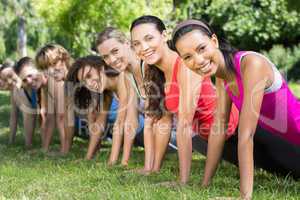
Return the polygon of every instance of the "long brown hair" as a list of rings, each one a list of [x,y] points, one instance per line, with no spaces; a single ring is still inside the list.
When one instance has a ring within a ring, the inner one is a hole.
[[[84,109],[88,108],[94,98],[91,97],[94,96],[99,96],[95,99],[98,99],[100,103],[102,97],[103,99],[103,95],[111,95],[109,91],[104,91],[103,94],[96,94],[87,89],[84,85],[80,85],[80,82],[78,78],[78,74],[79,70],[87,66],[88,66],[92,67],[96,69],[100,72],[104,67],[104,69],[105,74],[109,77],[114,77],[119,75],[119,72],[110,67],[103,61],[101,57],[93,55],[89,55],[89,56],[79,58],[73,63],[68,72],[66,80],[66,85],[68,85],[72,87],[77,86],[75,91],[74,98],[75,105],[82,109]],[[98,109],[100,109],[101,104],[98,104]]]
[[[164,105],[165,95],[164,89],[165,83],[166,82],[164,74],[159,68],[154,65],[150,65],[146,68],[145,73],[145,90],[147,98],[147,103],[145,108],[145,112],[151,116],[157,119],[160,119],[165,111],[166,110]],[[139,25],[144,24],[154,24],[157,30],[161,33],[167,29],[162,21],[162,20],[155,16],[150,15],[146,15],[138,18],[133,21],[131,25],[130,30],[132,33],[133,28]]]

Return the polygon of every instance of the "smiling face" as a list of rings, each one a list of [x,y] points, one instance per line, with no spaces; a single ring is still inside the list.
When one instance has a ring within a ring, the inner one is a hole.
[[[97,49],[99,53],[107,65],[111,66],[111,67],[120,72],[125,71],[129,63],[128,62],[128,56],[129,58],[128,51],[130,50],[130,46],[128,42],[123,43],[119,42],[116,38],[111,38],[104,41],[99,45],[98,44]]]
[[[34,66],[30,65],[27,65],[23,67],[19,73],[19,76],[22,81],[22,83],[25,87],[29,87],[34,89],[36,90],[40,88],[42,86],[43,82],[43,74],[37,70]]]
[[[83,82],[84,86],[90,90],[97,93],[103,93],[103,92],[106,88],[106,76],[104,72],[105,71],[100,71],[93,67],[87,66],[84,67],[79,69],[78,72],[77,77],[80,82]]]
[[[219,44],[216,36],[214,35],[210,38],[198,30],[194,30],[187,33],[177,40],[175,45],[178,52],[180,56],[184,62],[186,66],[195,72],[203,76],[210,76],[215,74],[222,61],[223,57],[221,51],[217,48],[219,48]]]
[[[148,64],[157,64],[162,59],[163,55],[163,51],[167,41],[166,32],[161,33],[157,29],[155,25],[155,24],[150,23],[146,23],[144,24],[140,24],[134,27],[131,32],[132,45],[135,51],[139,58],[143,60]]]
[[[55,65],[49,67],[47,71],[49,76],[51,76],[57,81],[63,81],[67,73],[67,67],[66,63],[62,61],[58,61]]]
[[[21,88],[22,83],[21,79],[17,76],[13,69],[9,67],[10,68],[6,68],[1,71],[1,79],[6,85],[5,87],[10,90],[14,88],[14,87]]]

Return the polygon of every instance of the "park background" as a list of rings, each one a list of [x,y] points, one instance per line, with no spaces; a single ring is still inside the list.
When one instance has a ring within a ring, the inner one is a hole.
[[[49,42],[59,43],[69,50],[73,58],[93,53],[93,42],[97,33],[107,26],[116,26],[128,34],[131,22],[139,16],[146,14],[159,16],[166,24],[170,33],[177,22],[188,18],[203,19],[210,23],[219,36],[225,36],[236,47],[242,50],[253,50],[263,53],[271,59],[285,76],[295,94],[300,98],[300,0],[295,0],[0,0],[0,64],[8,58],[16,60],[26,55],[33,57],[39,48]],[[109,149],[104,147],[93,161],[87,161],[83,160],[87,145],[87,140],[76,139],[71,154],[63,158],[48,156],[39,151],[26,151],[23,146],[22,126],[19,130],[16,144],[8,145],[9,123],[9,113],[10,109],[8,92],[0,92],[0,199],[174,199],[213,199],[217,197],[237,197],[239,185],[238,169],[230,164],[223,162],[211,187],[202,190],[199,185],[204,166],[205,158],[195,153],[193,160],[191,179],[190,184],[185,187],[165,187],[156,183],[177,179],[178,172],[178,160],[176,154],[168,154],[160,174],[152,175],[148,177],[138,176],[119,167],[108,169],[105,164]],[[282,177],[269,174],[261,170],[255,170],[255,176],[254,199],[300,199],[300,183],[289,177]],[[129,168],[141,167],[143,163],[143,150],[137,147],[133,153]],[[39,130],[36,130],[34,149],[39,149]],[[57,151],[59,144],[58,137],[53,142],[52,149]]]

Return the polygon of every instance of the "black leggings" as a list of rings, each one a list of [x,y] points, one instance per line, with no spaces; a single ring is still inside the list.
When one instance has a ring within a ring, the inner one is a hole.
[[[281,138],[272,134],[265,130],[259,127],[258,126],[256,132],[254,136],[254,161],[255,167],[264,169],[272,173],[283,175],[289,175],[295,178],[300,178],[300,147],[287,142]],[[222,158],[223,159],[237,166],[238,164],[238,134],[235,134],[226,141],[224,147]],[[198,136],[192,138],[193,149],[199,152],[205,156],[207,152],[207,141],[202,138]]]

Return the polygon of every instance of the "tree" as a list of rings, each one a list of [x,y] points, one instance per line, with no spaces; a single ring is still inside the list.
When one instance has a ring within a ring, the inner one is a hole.
[[[48,25],[55,36],[55,41],[63,45],[72,51],[73,55],[78,56],[85,55],[91,53],[90,50],[95,37],[96,33],[100,31],[107,26],[114,26],[119,28],[125,32],[128,32],[131,21],[144,14],[151,14],[159,16],[163,19],[172,12],[172,0],[149,0],[145,1],[135,0],[130,1],[122,0],[118,1],[110,0],[87,0],[83,1],[79,0],[66,0],[62,1],[56,0],[33,0],[35,7],[43,18],[47,20]]]
[[[204,19],[211,24],[217,33],[221,36],[225,36],[237,47],[241,49],[251,49],[255,50],[270,49],[274,43],[283,44],[286,46],[291,46],[300,42],[300,15],[296,10],[289,11],[286,0],[245,0],[241,1],[237,0],[191,0],[187,3],[182,4],[176,10],[175,20],[180,20],[188,18]]]
[[[36,50],[40,45],[42,43],[49,39],[47,29],[41,18],[37,14],[34,9],[30,0],[0,0],[0,13],[1,17],[0,24],[0,61],[2,61],[9,57],[14,60],[15,60],[26,55],[33,56]]]

